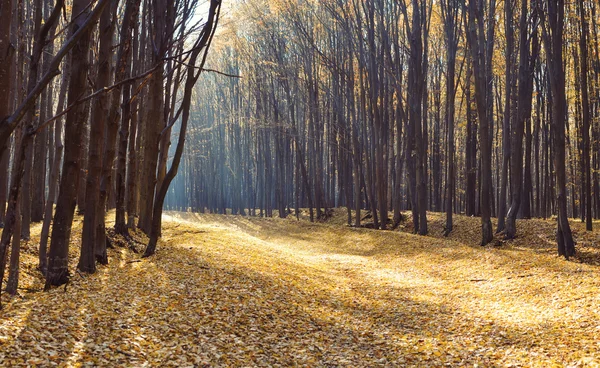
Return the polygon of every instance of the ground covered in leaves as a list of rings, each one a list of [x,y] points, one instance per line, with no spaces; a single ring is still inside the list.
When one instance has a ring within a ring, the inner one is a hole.
[[[599,231],[587,234],[580,223],[573,223],[580,256],[568,262],[556,256],[552,221],[536,220],[518,221],[519,239],[504,243],[499,236],[492,246],[479,247],[479,219],[456,216],[455,231],[447,238],[442,238],[443,215],[430,213],[430,237],[411,235],[408,223],[403,231],[380,231],[345,227],[345,211],[337,209],[327,223],[311,223],[289,219],[266,219],[170,212],[165,218],[163,238],[155,257],[141,260],[138,254],[118,245],[109,251],[110,263],[91,276],[75,273],[80,222],[74,232],[71,282],[66,286],[42,293],[43,281],[35,269],[37,240],[35,236],[24,248],[21,289],[17,298],[2,297],[4,309],[0,311],[0,366],[300,366],[342,366],[361,367],[384,366],[598,366],[600,359]]]

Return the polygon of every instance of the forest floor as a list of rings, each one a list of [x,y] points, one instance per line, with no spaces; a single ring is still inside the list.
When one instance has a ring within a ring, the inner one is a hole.
[[[345,211],[337,208],[328,223],[184,213],[169,213],[165,216],[163,238],[155,256],[144,260],[123,246],[108,250],[110,263],[91,276],[74,273],[68,286],[41,293],[43,280],[35,269],[39,227],[33,228],[34,237],[23,248],[21,288],[17,297],[2,296],[4,309],[0,310],[0,366],[235,366],[341,366],[362,367],[385,366],[598,366],[600,362],[600,248],[600,229],[588,234],[580,222],[572,222],[579,255],[570,261],[557,257],[553,237],[554,222],[549,220],[518,220],[518,239],[509,242],[495,241],[493,246],[479,247],[479,219],[456,215],[455,230],[448,239],[442,237],[443,214],[429,213],[431,236],[423,237],[400,231],[380,231],[345,227]],[[75,225],[71,256],[71,270],[75,270],[81,223],[80,218]]]

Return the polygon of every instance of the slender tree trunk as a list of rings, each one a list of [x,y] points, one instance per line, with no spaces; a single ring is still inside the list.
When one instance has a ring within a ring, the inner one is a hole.
[[[9,271],[9,276],[7,281],[6,290],[7,293],[14,296],[17,292],[19,280],[19,272],[20,268],[19,265],[20,261],[21,233],[22,226],[21,213],[21,206],[17,205],[16,208],[16,216],[15,231],[12,240]]]
[[[547,8],[546,15],[548,24],[544,29],[544,38],[548,60],[548,71],[552,97],[552,116],[551,120],[554,168],[556,177],[557,211],[558,212],[556,237],[558,246],[558,254],[566,258],[575,255],[575,248],[567,213],[567,199],[565,153],[566,98],[565,83],[565,76],[563,66],[563,49],[564,5],[564,0],[546,0]]]
[[[164,63],[163,58],[166,54],[167,41],[166,37],[167,19],[165,19],[165,11],[169,8],[166,0],[154,0],[152,4],[153,16],[153,31],[154,36],[152,58],[153,65],[158,66],[157,70],[153,73],[149,91],[149,112],[144,131],[144,140],[143,163],[140,192],[140,216],[138,225],[146,234],[150,234],[152,222],[155,194],[157,182],[157,175],[158,158],[161,137],[160,132],[165,125],[164,116],[164,90],[163,86],[164,72]]]
[[[477,129],[476,121],[474,118],[474,113],[471,108],[472,104],[471,90],[472,68],[469,61],[467,68],[466,85],[465,90],[467,129],[465,160],[466,178],[466,188],[465,192],[466,198],[466,207],[465,211],[467,216],[473,216],[477,215],[477,169],[477,143],[476,145]]]
[[[43,220],[43,213],[45,197],[46,177],[46,164],[48,149],[48,138],[47,129],[43,129],[40,133],[36,135],[33,156],[34,160],[33,165],[33,187],[31,191],[32,194],[30,210],[30,218],[31,222],[39,222]],[[46,107],[44,102],[40,109],[40,121],[45,121],[46,117]],[[46,100],[45,93],[42,96],[42,101]]]
[[[193,88],[197,80],[200,75],[206,59],[206,54],[210,46],[218,21],[221,4],[219,0],[211,0],[208,17],[200,37],[194,47],[187,69],[187,73],[183,99],[182,104],[182,117],[179,137],[174,158],[171,167],[167,173],[159,189],[154,206],[152,224],[149,242],[146,248],[143,256],[148,257],[155,253],[160,228],[163,204],[169,186],[177,173],[180,162],[183,152],[191,102]],[[197,73],[195,67],[197,59],[201,51],[204,51],[199,70]]]
[[[48,266],[45,289],[49,289],[50,285],[61,285],[67,283],[69,278],[68,265],[68,254],[71,231],[77,196],[77,186],[79,182],[81,151],[81,143],[83,131],[83,126],[81,122],[86,120],[84,106],[78,105],[67,113],[65,128],[65,145],[63,166],[59,192],[52,230],[50,250],[48,260]],[[90,47],[91,29],[87,28],[81,38],[73,49],[71,55],[71,77],[69,81],[68,105],[75,103],[84,92],[86,88],[87,79],[89,47]],[[72,12],[75,16],[70,32],[71,36],[83,25],[89,13],[90,0],[74,0]],[[104,7],[108,2],[103,2]]]
[[[530,55],[531,36],[526,32],[527,28],[527,0],[522,0],[522,5],[520,23],[521,32],[520,39],[520,51],[519,80],[517,110],[517,115],[511,135],[511,150],[514,155],[511,156],[511,180],[512,200],[509,212],[508,212],[505,236],[508,240],[516,237],[516,221],[522,201],[523,187],[523,139],[525,124],[530,118],[532,105],[533,75],[533,67],[538,47],[537,34],[536,30],[532,30],[533,38],[533,55]],[[524,199],[528,201],[529,197]]]
[[[447,51],[446,54],[447,70],[446,75],[446,103],[445,105],[447,133],[447,159],[446,198],[445,208],[446,212],[446,222],[444,231],[444,235],[447,236],[453,231],[453,203],[456,183],[455,166],[455,134],[454,136],[456,86],[455,85],[456,63],[456,56],[459,38],[460,26],[459,20],[460,2],[447,0],[440,2],[444,24]],[[469,124],[466,129],[470,129]]]
[[[592,231],[592,198],[591,193],[590,138],[590,111],[588,91],[588,54],[587,50],[588,46],[588,26],[584,4],[584,0],[578,0],[579,10],[579,14],[581,29],[581,34],[579,42],[581,67],[580,68],[581,90],[582,107],[583,153],[582,157],[583,167],[583,189],[585,208],[585,214],[582,213],[586,220],[586,231]]]
[[[91,135],[94,138],[89,141],[88,171],[85,192],[85,206],[81,248],[78,269],[87,273],[94,273],[96,269],[95,262],[95,252],[98,223],[105,219],[96,217],[104,212],[100,208],[99,200],[100,178],[102,171],[102,164],[101,155],[105,137],[105,126],[111,101],[110,94],[103,94],[94,100],[92,108]],[[96,88],[105,88],[110,84],[111,50],[114,28],[114,23],[112,17],[117,1],[113,0],[111,4],[105,8],[100,18],[99,33],[100,42]]]
[[[512,101],[514,59],[513,60],[514,42],[513,13],[514,1],[506,0],[504,4],[505,11],[504,15],[505,27],[506,49],[505,54],[505,100],[502,135],[502,170],[497,218],[498,216],[497,233],[504,231],[505,227],[505,222],[507,199],[508,171],[511,160],[511,123],[512,109],[511,105]],[[523,34],[527,33],[525,29],[522,29]],[[511,171],[511,176],[515,173]]]
[[[52,158],[51,171],[49,181],[48,197],[45,204],[44,217],[40,238],[39,259],[39,268],[43,275],[46,275],[47,269],[47,245],[50,232],[50,224],[52,220],[53,208],[57,195],[57,190],[60,178],[60,165],[64,148],[62,139],[63,129],[63,123],[61,118],[55,122],[54,141],[55,150]],[[70,77],[70,60],[66,59],[64,64],[61,85],[56,110],[57,114],[63,109],[67,91],[68,81]]]
[[[482,238],[481,245],[487,245],[493,238],[491,219],[491,207],[490,202],[492,195],[492,153],[490,128],[491,104],[489,85],[491,81],[488,76],[491,68],[488,64],[488,54],[493,43],[493,38],[489,35],[494,33],[489,28],[484,33],[484,11],[481,7],[481,3],[477,3],[473,0],[469,0],[467,34],[472,58],[475,80],[475,93],[478,115],[480,124],[479,131],[479,137],[481,153],[481,188],[479,193],[482,229]],[[491,0],[488,12],[493,13],[495,1]],[[487,26],[493,27],[493,24]]]
[[[13,78],[11,71],[15,53],[14,46],[11,42],[11,25],[13,17],[12,11],[15,0],[0,0],[0,96],[4,96],[0,100],[0,121],[10,114]],[[0,228],[4,228],[6,206],[7,202],[7,193],[9,182],[9,174],[8,176],[10,149],[8,148],[9,136],[7,136],[4,142],[0,141],[0,173],[7,173],[0,175]]]

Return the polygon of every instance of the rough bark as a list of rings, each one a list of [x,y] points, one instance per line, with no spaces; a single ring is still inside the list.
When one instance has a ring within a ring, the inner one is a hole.
[[[592,197],[591,193],[590,136],[590,103],[588,87],[588,32],[589,34],[586,13],[584,6],[584,0],[579,0],[578,4],[581,32],[579,41],[580,57],[581,103],[582,101],[582,140],[583,150],[582,155],[583,183],[582,181],[584,199],[582,198],[585,205],[585,213],[581,214],[586,218],[586,231],[592,231]]]
[[[521,33],[520,38],[520,55],[518,89],[517,116],[511,134],[511,150],[513,154],[511,157],[511,183],[512,199],[510,209],[508,213],[507,218],[505,237],[510,240],[516,236],[516,219],[522,204],[523,184],[523,139],[525,124],[530,118],[532,105],[533,77],[533,67],[538,44],[536,31],[528,32],[527,20],[528,16],[527,9],[527,0],[522,0],[522,4],[520,22]],[[534,38],[533,54],[530,53],[531,38]],[[525,197],[525,201],[530,200]]]
[[[68,252],[77,194],[77,187],[79,180],[79,165],[81,157],[81,142],[83,130],[82,122],[86,119],[84,106],[78,105],[67,113],[65,124],[65,144],[64,157],[60,187],[52,229],[50,251],[48,257],[48,266],[45,289],[49,289],[53,285],[61,285],[67,283],[69,278],[68,265]],[[88,65],[88,52],[90,44],[91,31],[90,22],[86,28],[82,27],[87,19],[92,19],[91,14],[97,18],[109,1],[105,0],[98,3],[93,13],[89,12],[90,0],[74,0],[72,11],[75,17],[70,27],[70,36],[75,35],[78,30],[82,30],[81,36],[71,54],[71,77],[69,81],[68,105],[75,103],[84,92],[86,88]]]
[[[102,151],[105,138],[105,130],[106,120],[109,116],[109,106],[111,95],[106,93],[101,95],[92,102],[91,127],[90,135],[94,138],[89,140],[89,150],[87,166],[87,177],[85,183],[85,206],[80,257],[77,269],[87,273],[94,273],[96,269],[95,260],[95,252],[98,222],[103,222],[105,218],[98,218],[99,214],[104,213],[99,208],[99,200],[100,178],[102,171]],[[99,37],[100,42],[97,68],[96,88],[101,89],[110,85],[111,53],[112,40],[114,31],[113,12],[118,1],[113,0],[111,4],[105,8],[100,18]]]
[[[6,96],[0,100],[0,119],[3,119],[10,114],[10,101],[12,80],[11,66],[13,63],[15,51],[10,39],[11,34],[12,12],[13,4],[14,0],[2,0],[0,3],[0,96]],[[0,173],[8,173],[0,176],[0,228],[4,227],[5,212],[7,201],[8,180],[9,180],[8,170],[10,150],[6,146],[4,149],[0,147]],[[8,144],[8,136],[6,142]]]
[[[490,40],[490,29],[485,30],[483,3],[473,0],[469,0],[468,13],[467,37],[470,48],[475,80],[475,97],[479,121],[479,136],[481,155],[480,163],[481,169],[480,208],[481,213],[482,235],[481,245],[487,245],[493,238],[493,233],[491,221],[491,208],[490,203],[492,191],[492,175],[491,164],[492,158],[491,151],[490,106],[489,85],[491,81],[489,77],[490,68],[487,55],[492,52],[493,36]],[[488,12],[493,12],[495,1],[490,0]],[[486,27],[493,27],[493,24]]]
[[[552,112],[552,119],[550,123],[552,132],[553,157],[556,183],[557,226],[556,237],[558,249],[558,254],[568,259],[575,254],[575,246],[568,220],[567,203],[565,152],[566,99],[565,82],[565,74],[563,66],[563,37],[565,4],[563,0],[546,0],[546,18],[543,24],[543,33],[548,65],[548,75],[552,98],[551,108]]]
[[[122,88],[122,119],[119,133],[118,152],[116,175],[116,208],[115,229],[118,233],[125,234],[127,231],[127,225],[125,219],[125,205],[126,171],[127,147],[130,131],[135,134],[134,128],[130,129],[134,122],[131,118],[131,85],[127,85]],[[136,50],[132,53],[133,47],[132,30],[136,25],[140,2],[139,0],[128,0],[126,6],[124,16],[124,21],[121,30],[120,37],[123,48],[121,52],[126,59],[119,67],[126,69],[118,72],[125,78],[129,76],[131,68],[127,66],[128,60],[131,60],[131,56]],[[120,96],[116,92],[115,96]]]

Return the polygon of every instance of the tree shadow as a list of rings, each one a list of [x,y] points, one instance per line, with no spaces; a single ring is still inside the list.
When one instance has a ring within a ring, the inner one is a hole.
[[[66,365],[86,362],[98,366],[184,366],[349,366],[353,367],[471,365],[495,366],[508,364],[537,365],[572,361],[574,355],[562,352],[560,345],[569,340],[569,350],[598,357],[589,347],[594,345],[594,323],[587,327],[574,326],[554,315],[546,317],[532,316],[530,321],[494,314],[504,307],[487,308],[498,300],[484,300],[478,291],[497,287],[489,280],[466,279],[450,285],[465,287],[461,293],[432,286],[446,281],[436,268],[423,270],[421,283],[413,283],[402,270],[410,270],[414,262],[425,259],[439,268],[479,261],[475,256],[487,252],[508,265],[523,259],[529,250],[525,248],[495,250],[406,234],[306,223],[290,226],[288,220],[260,220],[231,216],[214,219],[202,216],[191,236],[184,228],[168,233],[154,257],[140,261],[124,249],[110,250],[111,263],[92,276],[76,276],[66,293],[60,288],[16,303],[2,317],[2,329],[24,327],[14,338],[0,339],[0,358],[23,359],[14,364],[33,365],[36,354]],[[539,306],[523,291],[516,289],[517,299],[506,301],[506,305],[536,311]],[[270,242],[289,242],[296,258],[270,246]],[[327,260],[327,269],[303,260],[318,256]],[[515,279],[515,289],[528,282],[526,278]],[[563,308],[574,308],[578,303],[566,301]],[[359,267],[365,259],[377,267]],[[465,269],[458,274],[471,278],[471,270]],[[498,295],[506,290],[493,290]],[[576,330],[579,338],[571,338]]]

